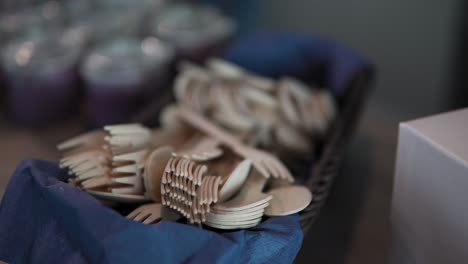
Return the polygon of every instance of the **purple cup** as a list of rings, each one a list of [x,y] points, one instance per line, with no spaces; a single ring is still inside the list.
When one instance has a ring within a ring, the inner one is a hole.
[[[7,105],[9,118],[17,124],[30,127],[44,127],[50,124],[65,120],[75,114],[78,108],[78,76],[76,67],[79,52],[77,47],[65,45],[58,39],[40,39],[27,37],[13,41],[3,49],[2,64],[2,69],[7,90]]]
[[[176,50],[178,60],[187,60],[201,63],[207,58],[219,55],[225,45],[232,37],[236,30],[236,25],[233,20],[225,16],[217,9],[213,7],[200,5],[180,4],[174,4],[168,6],[160,11],[159,15],[155,17],[151,23],[151,34],[174,46]]]
[[[114,40],[93,49],[85,60],[81,68],[81,73],[84,79],[87,99],[86,105],[89,122],[92,127],[99,127],[104,125],[127,122],[138,109],[155,94],[165,87],[161,85],[167,82],[169,68],[173,55],[172,50],[155,38],[151,38],[141,41],[134,39],[126,39]]]

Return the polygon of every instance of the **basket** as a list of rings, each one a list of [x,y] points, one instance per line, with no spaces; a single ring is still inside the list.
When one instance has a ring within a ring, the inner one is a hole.
[[[314,166],[305,185],[310,189],[313,195],[312,201],[308,207],[301,212],[301,226],[305,235],[316,219],[327,198],[334,179],[337,175],[341,166],[346,147],[350,141],[359,121],[363,109],[372,83],[372,72],[370,69],[357,72],[350,83],[346,93],[340,101],[340,112],[328,138],[324,144],[320,158],[316,161]]]
[[[312,201],[309,206],[300,213],[302,229],[305,235],[319,215],[321,209],[327,199],[331,187],[334,179],[339,171],[346,148],[351,138],[359,120],[369,92],[373,77],[373,72],[371,68],[367,68],[356,72],[349,83],[345,93],[338,99],[339,113],[324,143],[318,156],[318,160],[315,160],[313,168],[308,171],[308,180],[303,184],[311,190],[313,197]],[[134,122],[138,122],[150,126],[154,126],[158,125],[158,113],[164,106],[174,100],[171,89],[168,89],[163,93],[140,112],[133,119]]]

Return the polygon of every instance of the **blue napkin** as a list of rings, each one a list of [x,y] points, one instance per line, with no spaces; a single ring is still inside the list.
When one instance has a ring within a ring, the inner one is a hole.
[[[234,43],[225,56],[225,58],[255,73],[276,78],[284,76],[292,76],[303,80],[307,82],[311,82],[328,89],[337,97],[343,96],[354,76],[361,71],[366,71],[371,75],[371,65],[367,60],[358,55],[352,50],[343,45],[331,40],[305,34],[295,33],[281,33],[263,32],[246,36]]]
[[[252,229],[233,232],[217,233],[178,223],[166,222],[147,226],[127,219],[116,212],[103,206],[91,196],[61,181],[67,176],[53,163],[37,160],[26,160],[19,165],[10,181],[0,207],[0,259],[12,263],[288,263],[292,262],[300,247],[303,236],[297,215],[273,218]]]

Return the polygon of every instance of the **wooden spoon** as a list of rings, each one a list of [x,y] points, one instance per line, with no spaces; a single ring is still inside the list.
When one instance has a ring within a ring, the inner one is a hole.
[[[145,163],[145,168],[143,176],[144,184],[146,191],[145,195],[149,197],[154,201],[161,201],[161,180],[165,170],[166,165],[172,156],[173,149],[170,147],[162,147],[153,151],[148,157]]]
[[[238,194],[231,199],[223,203],[216,204],[213,208],[214,210],[231,211],[239,211],[258,206],[269,202],[274,196],[266,194],[262,192],[262,191],[266,183],[267,179],[258,173],[254,171],[249,176],[243,187]]]
[[[240,215],[241,214],[219,214],[212,212],[210,212],[207,216],[207,221],[213,222],[220,221],[231,221],[250,220],[260,218],[264,215],[264,210],[259,210],[261,211],[257,211]]]
[[[213,58],[208,60],[207,65],[214,75],[227,80],[237,80],[242,78],[244,77],[246,73],[243,69],[236,65],[227,61],[215,58]]]
[[[83,151],[84,150],[99,148],[105,143],[104,138],[106,134],[103,130],[95,130],[75,137],[67,140],[57,145],[57,149],[64,154],[64,156],[75,154]]]
[[[229,215],[233,215],[233,216],[249,214],[254,213],[254,212],[257,213],[261,211],[264,211],[265,208],[269,206],[269,202],[261,204],[260,205],[248,208],[241,210],[235,211],[231,211],[223,210],[219,208],[213,207],[212,212],[216,214]]]
[[[255,222],[249,224],[237,225],[229,225],[217,224],[206,222],[204,223],[208,226],[215,228],[228,230],[237,229],[245,229],[257,226],[261,221],[261,219],[260,219]]]
[[[274,197],[270,202],[270,206],[265,209],[265,215],[270,216],[281,216],[293,214],[301,211],[307,207],[310,203],[312,199],[312,195],[309,189],[305,187],[301,186],[296,186],[292,185],[278,188],[266,192]]]
[[[221,203],[229,199],[240,190],[247,178],[250,172],[251,167],[252,163],[249,159],[245,159],[236,166],[235,168],[227,178],[225,182],[219,192],[219,202]]]
[[[206,222],[209,223],[221,225],[231,226],[238,225],[243,225],[248,224],[257,223],[260,221],[261,221],[262,216],[251,219],[247,219],[243,220],[237,219],[217,220],[212,219],[210,220],[207,218]]]

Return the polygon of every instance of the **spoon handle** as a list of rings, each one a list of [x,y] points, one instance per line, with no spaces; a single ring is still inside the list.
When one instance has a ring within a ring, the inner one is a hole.
[[[235,150],[242,148],[242,144],[237,138],[223,130],[214,125],[202,116],[182,106],[179,109],[179,116],[186,122],[198,129],[217,139],[228,146]]]
[[[261,174],[254,170],[251,170],[250,174],[247,179],[245,183],[243,189],[245,189],[247,193],[252,193],[257,194],[263,192],[263,190],[266,184],[268,179],[262,176]]]

